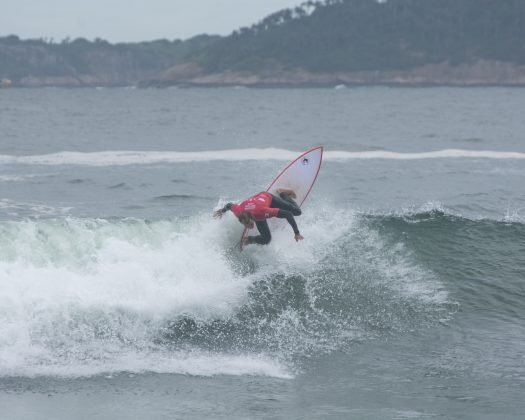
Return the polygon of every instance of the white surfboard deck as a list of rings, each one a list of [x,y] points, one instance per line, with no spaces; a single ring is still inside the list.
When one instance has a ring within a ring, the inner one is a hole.
[[[292,189],[296,194],[295,202],[301,207],[308,196],[317,178],[322,161],[323,147],[319,146],[303,153],[285,167],[270,185],[266,191],[278,196],[277,189],[281,188]],[[241,252],[243,249],[243,243],[245,238],[249,235],[250,229],[245,228],[241,236],[240,245]]]

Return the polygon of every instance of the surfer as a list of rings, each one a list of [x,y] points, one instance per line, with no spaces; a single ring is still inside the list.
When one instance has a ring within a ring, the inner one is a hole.
[[[296,223],[294,217],[301,215],[301,210],[295,201],[296,195],[293,190],[281,188],[277,190],[279,197],[268,192],[262,192],[253,196],[238,204],[228,203],[221,209],[214,212],[214,218],[221,218],[229,209],[233,212],[241,224],[250,229],[256,225],[260,235],[256,236],[249,236],[244,239],[244,244],[252,244],[267,245],[271,240],[271,234],[266,219],[274,217],[286,219],[293,229],[294,233],[294,240],[299,241],[305,239],[300,233]]]

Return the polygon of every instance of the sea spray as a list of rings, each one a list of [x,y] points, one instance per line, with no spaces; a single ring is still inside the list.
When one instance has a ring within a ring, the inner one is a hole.
[[[296,244],[289,226],[273,226],[273,242],[267,247],[250,246],[241,254],[235,246],[242,228],[233,217],[215,221],[207,214],[186,218],[150,222],[136,219],[60,219],[1,222],[0,261],[0,374],[12,376],[45,375],[80,376],[122,371],[137,372],[145,371],[199,374],[265,374],[280,377],[291,375],[300,366],[302,358],[324,353],[391,331],[405,331],[442,318],[446,297],[439,280],[433,273],[418,266],[411,253],[401,244],[385,242],[379,230],[371,227],[366,219],[352,211],[313,205],[298,220],[306,240]]]
[[[220,226],[200,220],[192,226],[185,226],[183,221],[149,223],[133,220],[118,221],[67,219],[59,221],[29,221],[4,223],[1,227],[3,232],[0,250],[0,298],[2,302],[2,335],[0,371],[7,372],[26,371],[29,364],[36,372],[48,365],[82,365],[106,361],[109,366],[130,350],[147,354],[156,347],[153,340],[166,319],[187,313],[202,319],[215,319],[229,315],[243,300],[248,282],[234,274],[214,243],[220,243]]]

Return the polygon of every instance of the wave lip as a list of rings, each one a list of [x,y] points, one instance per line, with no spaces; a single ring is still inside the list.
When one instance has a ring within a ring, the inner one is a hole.
[[[170,151],[115,151],[81,152],[64,151],[40,155],[0,155],[0,164],[55,165],[117,166],[147,164],[203,162],[218,161],[282,160],[287,161],[294,159],[300,152],[276,148],[249,148],[245,149],[234,149],[186,152]],[[420,152],[368,151],[353,151],[329,150],[324,152],[324,159],[335,161],[358,159],[420,160],[425,159],[448,159],[453,158],[476,159],[525,159],[525,153],[513,151],[472,150],[456,149],[444,149],[444,150]]]

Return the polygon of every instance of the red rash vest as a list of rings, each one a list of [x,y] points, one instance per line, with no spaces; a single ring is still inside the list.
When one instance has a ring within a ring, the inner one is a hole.
[[[255,221],[262,221],[269,218],[276,217],[279,211],[279,208],[270,208],[272,200],[272,195],[266,192],[262,192],[251,197],[237,205],[238,204],[231,204],[231,210],[238,218],[242,212],[249,212],[254,217]]]

